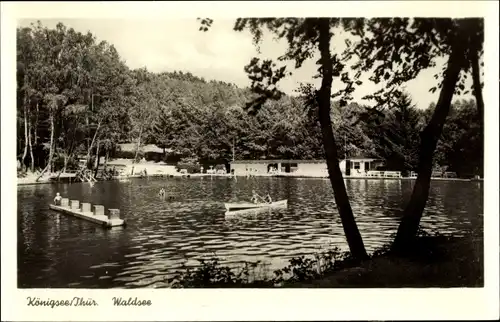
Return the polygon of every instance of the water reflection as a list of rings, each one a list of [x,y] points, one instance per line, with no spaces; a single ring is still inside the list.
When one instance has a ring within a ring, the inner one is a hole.
[[[266,178],[232,179],[218,178],[170,178],[166,179],[135,179],[128,182],[104,182],[96,184],[92,189],[87,184],[67,184],[18,187],[18,257],[19,287],[165,287],[165,277],[170,276],[183,265],[197,265],[197,260],[214,254],[221,257],[227,265],[236,265],[244,261],[265,261],[271,270],[284,266],[290,257],[304,255],[335,247],[348,250],[329,181],[321,179]],[[368,250],[372,251],[390,240],[390,235],[396,231],[400,214],[411,193],[413,182],[396,180],[346,180],[346,185],[356,219]],[[457,235],[471,231],[482,232],[482,186],[466,182],[433,182],[422,226]],[[102,204],[107,208],[119,208],[129,226],[105,230],[93,224],[55,213],[47,207],[56,192],[80,201]],[[224,202],[250,199],[252,189],[271,194],[276,199],[288,199],[288,208],[229,218],[224,215]],[[162,199],[157,194],[162,186],[166,191],[166,198]]]

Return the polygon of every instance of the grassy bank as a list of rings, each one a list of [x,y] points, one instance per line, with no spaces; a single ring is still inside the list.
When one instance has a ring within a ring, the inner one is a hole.
[[[352,260],[348,253],[341,253],[336,250],[316,255],[312,258],[301,257],[292,259],[287,267],[274,271],[274,276],[260,279],[256,278],[255,270],[259,263],[247,264],[242,268],[236,270],[220,265],[217,258],[202,262],[199,267],[182,272],[171,282],[172,287],[220,287],[263,288],[278,287],[301,288],[370,288],[387,287],[391,288],[406,287],[482,287],[484,283],[483,270],[483,245],[482,238],[473,236],[457,237],[435,236],[420,236],[416,242],[411,252],[403,257],[394,255],[386,248],[379,250],[367,260],[361,262]]]
[[[345,287],[360,287],[364,288],[383,287],[395,288],[402,287],[482,287],[484,283],[483,268],[483,243],[481,239],[470,236],[464,237],[440,237],[420,237],[416,251],[404,257],[393,255],[387,252],[373,256],[370,260],[326,274],[320,278],[308,281],[285,283],[289,287],[322,287],[326,288]]]

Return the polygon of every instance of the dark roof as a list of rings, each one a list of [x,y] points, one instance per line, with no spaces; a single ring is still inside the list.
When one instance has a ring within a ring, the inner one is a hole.
[[[145,145],[141,146],[140,151],[145,152],[150,152],[163,153],[163,149],[153,144],[147,144],[149,145]],[[121,151],[126,151],[131,152],[135,151],[136,147],[136,143],[120,143],[122,144],[118,144],[120,148]],[[167,148],[165,152],[172,152],[173,150]]]

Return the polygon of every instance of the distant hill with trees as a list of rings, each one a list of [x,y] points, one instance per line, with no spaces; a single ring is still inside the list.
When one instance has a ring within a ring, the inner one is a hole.
[[[280,99],[267,101],[256,115],[249,115],[244,106],[257,96],[248,88],[240,88],[233,84],[201,78],[183,71],[152,73],[145,68],[132,70],[128,68],[113,45],[96,39],[91,33],[83,34],[61,24],[52,30],[39,23],[26,28],[17,28],[17,148],[18,158],[27,170],[58,171],[77,166],[78,156],[84,155],[90,168],[97,166],[96,155],[108,158],[124,157],[117,145],[131,142],[135,147],[126,151],[127,157],[139,159],[144,157],[158,161],[158,157],[142,153],[141,147],[152,143],[166,152],[162,159],[172,162],[195,163],[210,165],[226,163],[234,159],[324,159],[321,133],[315,112],[306,107],[307,97],[283,95]],[[367,114],[367,107],[356,103],[344,105],[337,100],[333,102],[331,111],[332,125],[338,144],[339,156],[371,156],[385,159],[388,168],[403,171],[416,170],[421,129],[428,123],[434,104],[426,109],[415,107],[409,95],[404,95],[401,99],[395,100],[392,108],[376,114]],[[455,101],[439,142],[434,162],[436,167],[446,167],[462,176],[482,175],[483,137],[475,101]]]

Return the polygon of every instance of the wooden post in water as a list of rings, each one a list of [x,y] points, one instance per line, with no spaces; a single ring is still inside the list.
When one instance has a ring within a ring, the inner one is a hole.
[[[69,207],[69,198],[63,198],[62,197],[60,206],[63,207]]]
[[[89,203],[82,203],[81,205],[81,209],[82,213],[87,213],[91,212],[91,204]]]
[[[71,200],[70,204],[71,208],[71,209],[76,210],[80,209],[79,208],[79,200]]]
[[[118,209],[108,209],[108,214],[109,212],[108,218],[111,220],[116,219],[120,219],[120,210]]]
[[[94,216],[104,216],[104,211],[105,213],[104,206],[100,205],[94,205]]]

